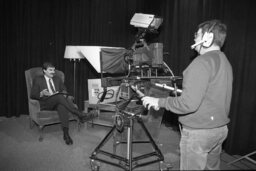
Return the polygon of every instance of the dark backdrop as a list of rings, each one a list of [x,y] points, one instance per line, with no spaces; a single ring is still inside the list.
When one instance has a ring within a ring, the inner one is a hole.
[[[134,13],[139,12],[158,15],[164,18],[164,22],[157,36],[152,36],[152,40],[164,43],[164,52],[169,54],[164,56],[164,60],[176,75],[181,75],[183,71],[190,62],[195,53],[189,48],[193,41],[193,35],[198,24],[205,20],[217,18],[226,23],[228,27],[228,34],[227,41],[223,50],[232,64],[234,72],[234,89],[230,114],[231,122],[229,126],[230,130],[228,138],[225,144],[225,150],[231,154],[244,154],[256,149],[256,117],[255,112],[256,106],[255,101],[256,95],[255,91],[256,83],[255,71],[256,67],[256,33],[255,29],[256,23],[255,1],[251,0],[236,1],[230,0],[160,0],[156,1],[142,0],[30,0],[1,0],[0,5],[0,20],[1,24],[0,31],[0,63],[1,92],[0,115],[10,117],[28,113],[28,109],[24,71],[32,67],[41,66],[44,61],[49,60],[55,63],[57,69],[64,71],[66,76],[66,84],[69,91],[73,93],[73,63],[63,58],[66,45],[81,45],[116,46],[128,48],[132,45],[136,31],[129,23]],[[79,107],[83,109],[83,101],[88,98],[87,79],[98,77],[97,73],[86,60],[81,60],[77,66],[77,92],[76,97]]]

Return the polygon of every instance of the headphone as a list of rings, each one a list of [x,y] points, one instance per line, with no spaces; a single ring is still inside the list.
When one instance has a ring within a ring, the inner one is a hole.
[[[202,40],[197,43],[196,43],[191,46],[191,49],[193,49],[197,46],[201,44],[202,44],[203,47],[207,48],[211,46],[213,42],[214,38],[214,33],[212,31],[216,25],[217,23],[218,22],[214,22],[208,30],[209,31],[206,31],[202,37]]]
[[[205,32],[202,38],[203,42],[204,41],[202,45],[207,48],[211,46],[213,42],[214,38],[214,33],[211,31],[213,30],[217,23],[218,22],[214,22],[210,28],[209,27],[208,31]]]

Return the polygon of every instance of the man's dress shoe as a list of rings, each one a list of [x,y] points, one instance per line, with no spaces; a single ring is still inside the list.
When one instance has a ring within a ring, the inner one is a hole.
[[[72,145],[73,143],[73,141],[69,135],[70,134],[64,134],[63,139],[64,139],[66,144],[68,145]]]
[[[95,114],[91,113],[83,113],[85,114],[81,116],[80,114],[79,119],[81,123],[87,122],[95,118],[96,117],[97,117]]]

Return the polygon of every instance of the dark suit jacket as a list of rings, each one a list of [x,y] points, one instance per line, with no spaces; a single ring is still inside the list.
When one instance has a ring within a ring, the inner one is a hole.
[[[40,92],[45,89],[48,89],[46,81],[44,77],[44,75],[40,75],[42,76],[35,77],[33,81],[31,92],[31,98],[34,99],[41,101],[39,102],[46,100],[47,98],[46,96],[40,97]],[[53,79],[54,87],[55,85],[55,90],[59,92],[64,92],[66,93],[67,91],[65,86],[61,78],[60,78],[56,76],[55,76],[51,79]]]

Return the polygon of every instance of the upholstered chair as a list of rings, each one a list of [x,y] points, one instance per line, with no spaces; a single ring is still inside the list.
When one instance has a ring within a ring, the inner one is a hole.
[[[40,104],[38,100],[31,99],[30,96],[33,80],[36,76],[43,75],[43,71],[41,67],[35,67],[25,71],[26,84],[27,88],[28,104],[29,112],[29,116],[30,128],[32,129],[34,125],[38,125],[40,135],[39,136],[39,141],[43,141],[43,130],[45,126],[48,126],[60,123],[59,117],[57,111],[41,110],[40,108]],[[80,123],[77,117],[70,113],[69,121],[77,121],[78,126],[78,130],[80,130]],[[58,70],[55,70],[55,74],[63,80],[64,83],[64,78],[65,76],[63,72]]]

